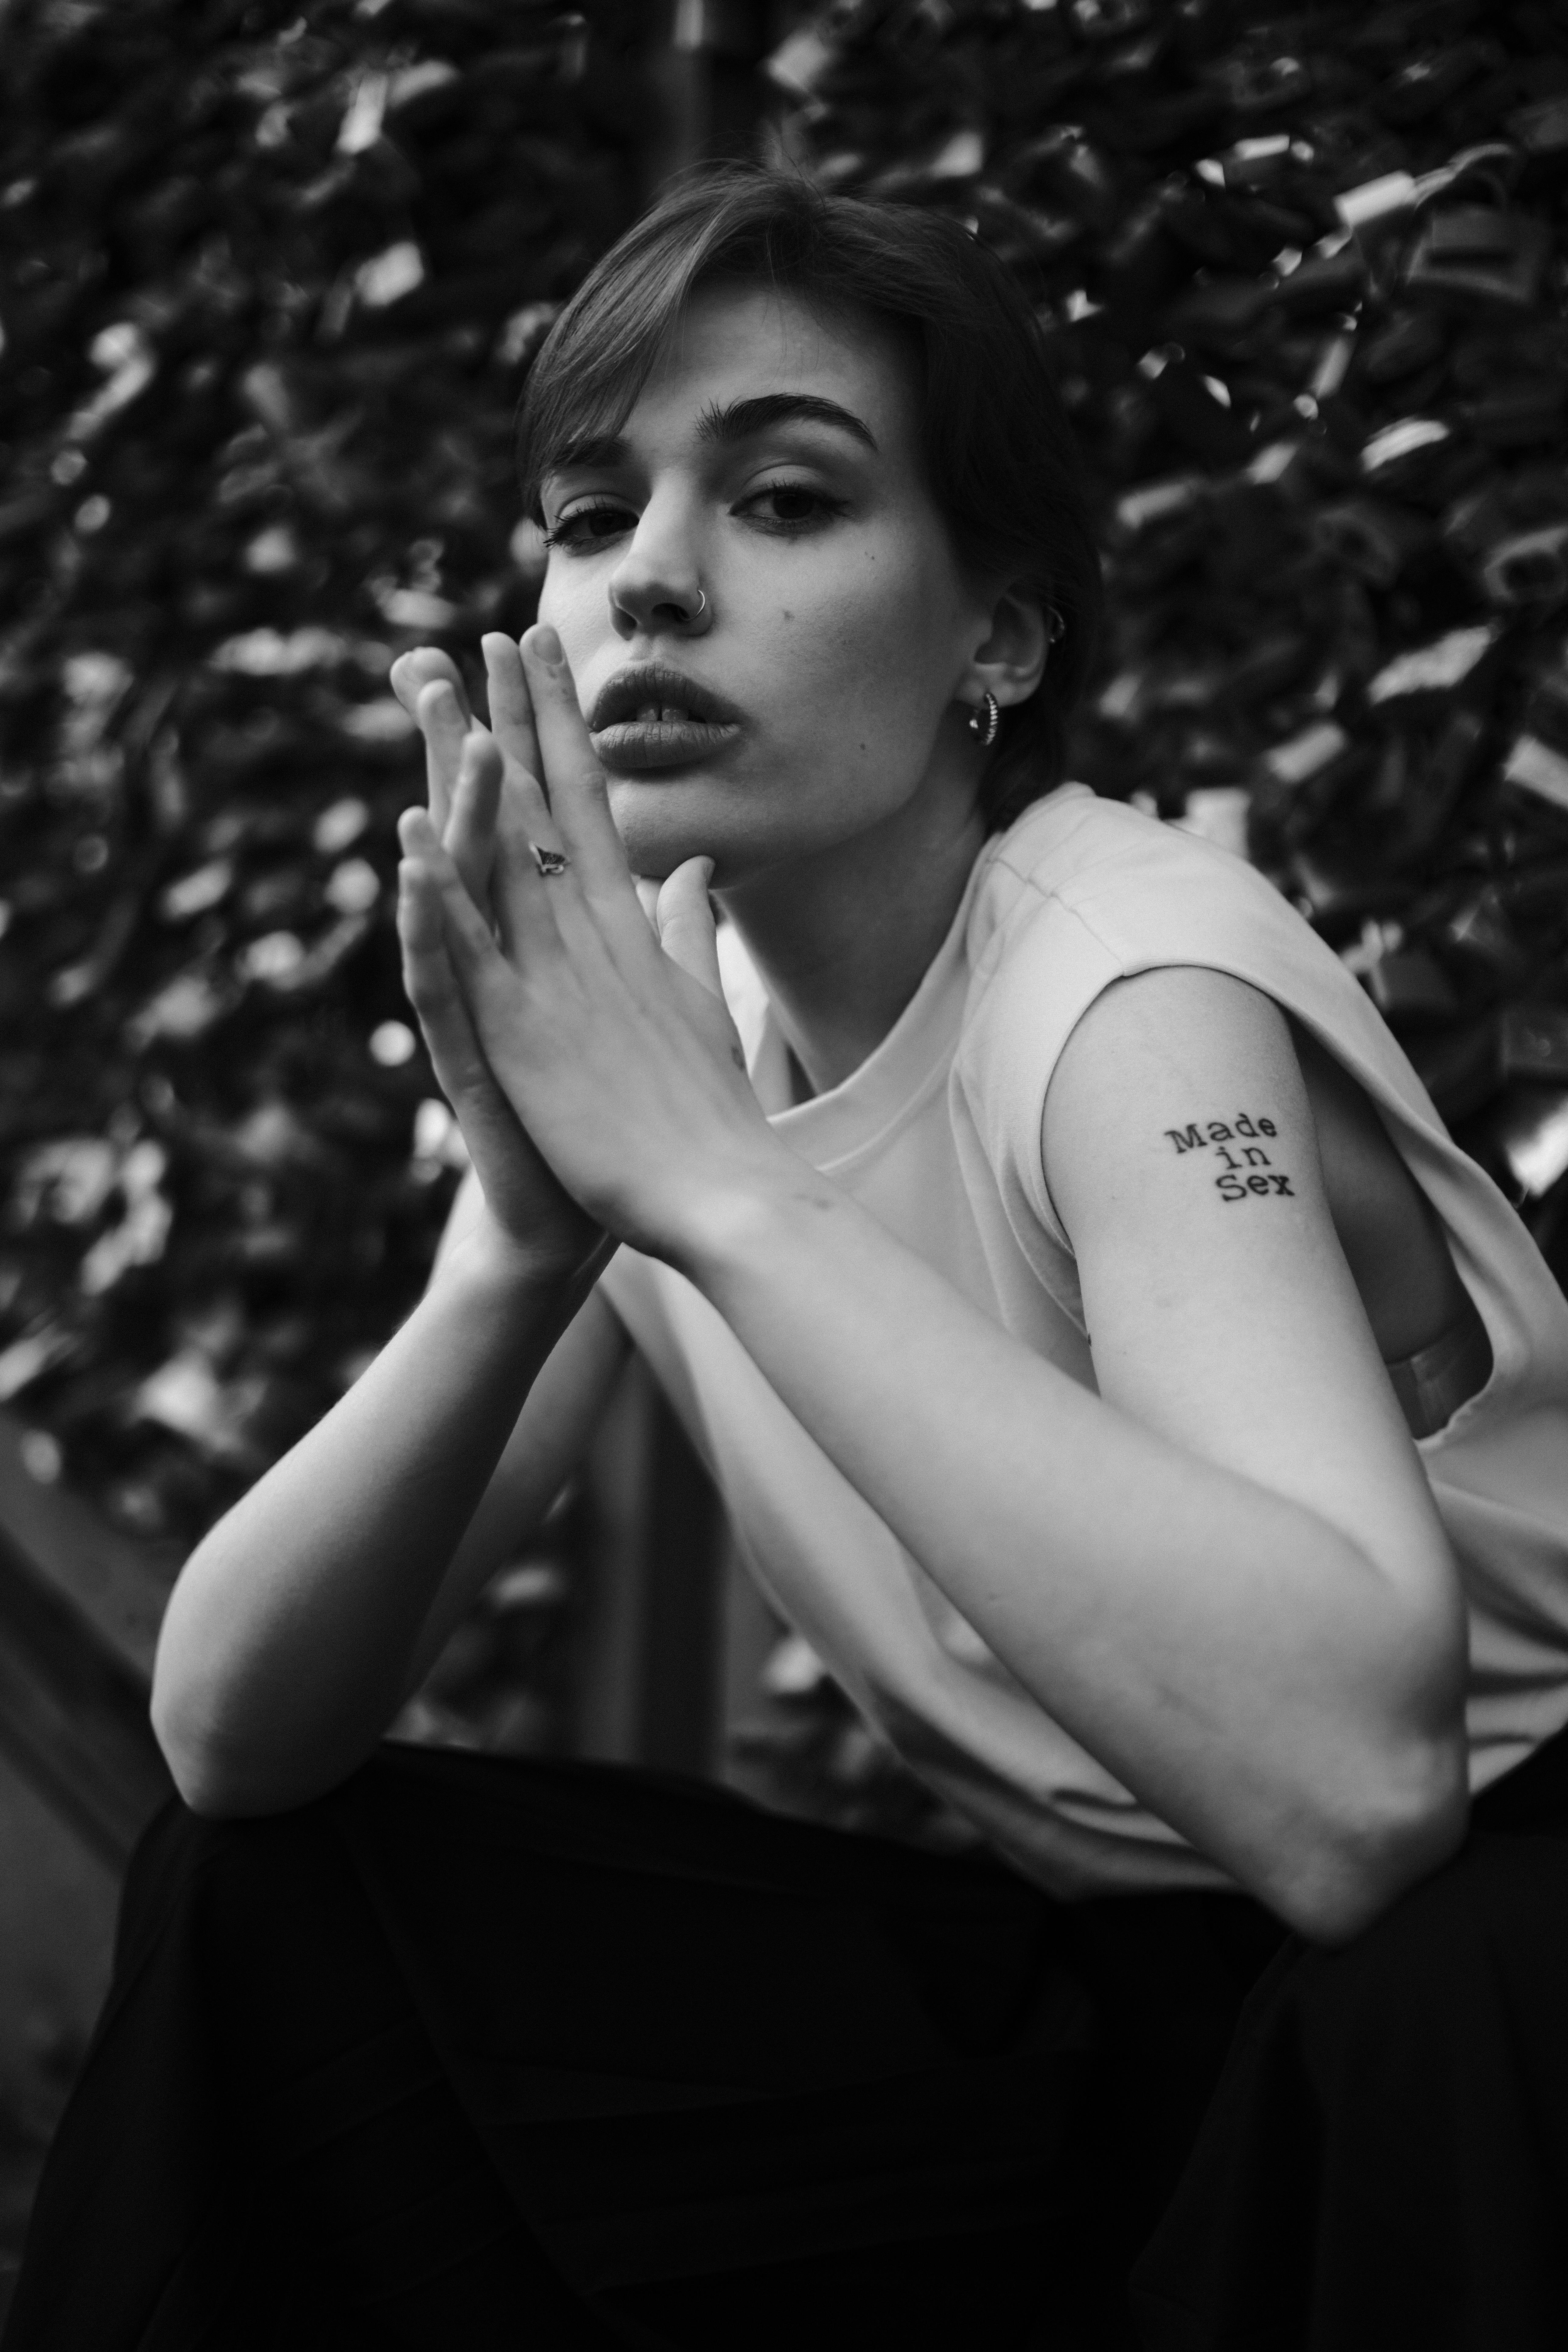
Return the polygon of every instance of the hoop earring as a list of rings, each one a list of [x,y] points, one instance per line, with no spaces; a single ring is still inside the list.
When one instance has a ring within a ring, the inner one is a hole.
[[[983,704],[971,711],[968,721],[970,731],[979,739],[983,748],[987,749],[994,743],[998,730],[1000,715],[999,707],[994,697],[988,690],[984,697]]]

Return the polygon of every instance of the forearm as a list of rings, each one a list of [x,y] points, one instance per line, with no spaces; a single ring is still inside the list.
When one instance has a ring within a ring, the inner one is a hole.
[[[1165,1440],[1023,1349],[827,1181],[805,1167],[715,1213],[680,1261],[803,1424],[1043,1706],[1159,1814],[1258,1890],[1288,1906],[1279,1874],[1312,1870],[1314,1843],[1364,1816],[1373,1832],[1381,1788],[1397,1811],[1401,1773],[1420,1771],[1453,1732],[1458,1692],[1417,1593],[1316,1512]]]
[[[351,1770],[381,1735],[404,1696],[420,1637],[450,1562],[514,1426],[531,1383],[578,1301],[559,1280],[532,1277],[518,1255],[474,1234],[456,1248],[414,1314],[342,1400],[213,1528],[188,1561],[174,1591],[158,1643],[153,1719],[179,1785],[204,1810],[261,1812],[304,1801]]]

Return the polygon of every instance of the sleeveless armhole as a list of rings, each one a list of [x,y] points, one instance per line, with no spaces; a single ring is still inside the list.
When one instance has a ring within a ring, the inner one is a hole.
[[[1093,803],[1065,837],[1042,830],[1044,855],[1032,855],[1026,817],[999,845],[973,954],[973,981],[953,1078],[965,1125],[988,1165],[1016,1242],[1044,1287],[1083,1330],[1081,1298],[1070,1240],[1047,1192],[1041,1139],[1045,1098],[1058,1055],[1076,1024],[1110,981],[1169,965],[1209,968],[1245,981],[1300,1021],[1363,1087],[1415,1179],[1436,1210],[1463,1286],[1484,1326],[1494,1360],[1491,1377],[1428,1444],[1471,1422],[1480,1402],[1531,1370],[1568,1381],[1568,1306],[1521,1222],[1483,1171],[1453,1143],[1407,1058],[1352,973],[1266,878],[1239,858],[1116,803]]]

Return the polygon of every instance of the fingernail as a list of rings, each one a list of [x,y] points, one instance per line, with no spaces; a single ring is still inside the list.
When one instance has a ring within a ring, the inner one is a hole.
[[[561,642],[553,627],[549,625],[538,625],[533,631],[531,639],[531,648],[542,662],[550,667],[559,667],[563,658]]]
[[[699,862],[704,870],[702,874],[702,886],[705,890],[710,886],[716,862],[710,857],[702,857]]]

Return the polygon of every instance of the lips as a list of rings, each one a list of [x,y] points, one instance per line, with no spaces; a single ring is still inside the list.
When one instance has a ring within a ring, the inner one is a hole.
[[[618,673],[599,692],[588,722],[593,734],[629,720],[646,722],[656,719],[700,722],[716,725],[738,725],[742,715],[738,709],[724,698],[670,667],[659,664],[632,666]]]
[[[742,714],[728,700],[664,664],[632,666],[609,681],[597,696],[588,723],[599,761],[611,771],[632,772],[686,765],[712,755],[736,738]]]

